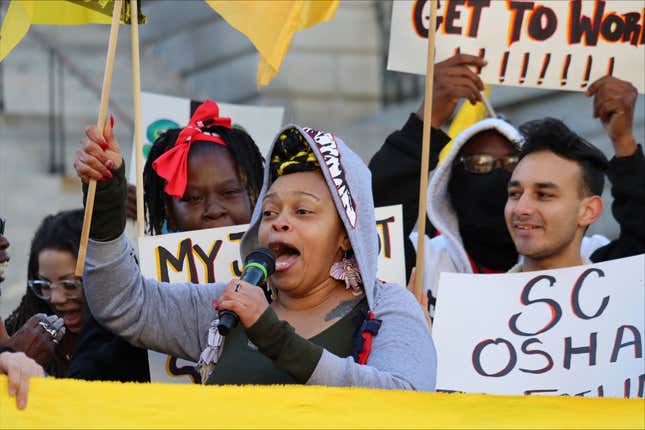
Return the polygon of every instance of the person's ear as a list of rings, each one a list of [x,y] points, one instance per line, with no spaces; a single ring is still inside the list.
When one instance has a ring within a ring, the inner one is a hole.
[[[590,225],[596,221],[602,215],[603,209],[603,202],[600,196],[596,195],[587,197],[581,200],[578,217],[578,226],[582,227],[586,227]]]
[[[351,243],[347,234],[345,233],[344,232],[341,238],[341,248],[344,252],[350,250],[352,247]]]
[[[166,199],[164,203],[164,210],[166,217],[167,230],[170,232],[178,232],[177,224],[172,204],[170,200]]]

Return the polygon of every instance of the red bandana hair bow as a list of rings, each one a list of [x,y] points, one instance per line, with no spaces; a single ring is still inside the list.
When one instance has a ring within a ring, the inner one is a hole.
[[[155,160],[152,165],[157,174],[167,181],[164,191],[173,198],[182,198],[187,185],[188,167],[188,156],[191,144],[197,141],[207,141],[227,146],[223,139],[215,133],[206,132],[202,129],[216,126],[220,126],[231,129],[231,119],[219,117],[219,106],[211,100],[207,100],[198,107],[187,126],[181,131],[173,147]]]

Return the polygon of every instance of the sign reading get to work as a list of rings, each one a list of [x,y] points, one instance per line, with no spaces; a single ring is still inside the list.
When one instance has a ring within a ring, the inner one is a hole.
[[[240,240],[249,225],[237,225],[235,226],[200,230],[139,238],[139,254],[140,266],[143,276],[165,282],[189,282],[200,284],[219,282],[227,282],[232,278],[242,275],[243,263],[239,253]],[[375,213],[379,244],[378,267],[377,278],[404,286],[406,278],[403,233],[402,207],[398,205],[376,208]],[[195,363],[151,351],[149,351],[151,381],[186,383],[199,382],[199,374],[194,370]]]
[[[583,91],[595,80],[605,75],[612,75],[631,82],[641,94],[645,92],[645,0],[437,0],[436,39],[436,62],[440,62],[460,52],[481,57],[487,60],[488,65],[476,71],[485,83],[494,84],[578,91]],[[430,9],[430,0],[411,0],[393,2],[388,65],[388,69],[425,75],[427,64],[427,43]]]
[[[645,397],[645,362],[643,358],[643,345],[645,297],[645,253],[637,256],[590,265],[545,271],[496,275],[472,275],[443,273],[440,279],[433,333],[438,355],[437,388],[441,390],[511,395],[564,395],[598,397]]]

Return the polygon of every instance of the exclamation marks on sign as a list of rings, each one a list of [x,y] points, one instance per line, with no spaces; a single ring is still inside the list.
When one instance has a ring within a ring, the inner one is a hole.
[[[484,49],[486,48],[481,48],[479,51],[478,56],[479,58],[484,59],[486,50]],[[482,67],[477,65],[476,70],[477,75],[480,75]]]
[[[587,61],[583,78],[583,82],[581,84],[581,88],[585,88],[588,84],[591,71],[592,63],[592,57],[593,56],[589,55],[587,57]]]
[[[527,69],[528,71],[529,55],[530,55],[528,52],[523,54],[522,66],[519,80],[519,84],[524,84],[526,79]]]
[[[615,61],[615,57],[610,57],[608,64],[607,73],[608,76],[613,76],[614,66]]]
[[[456,47],[454,50],[454,54],[455,56],[460,54],[461,53],[460,48],[461,47]]]
[[[502,83],[505,81],[505,76],[507,68],[509,56],[509,51],[505,51],[503,55],[502,61],[501,64],[499,78],[499,82]]]
[[[561,78],[561,86],[565,86],[567,82],[567,77],[569,68],[571,61],[571,54],[569,54],[565,57],[565,61],[563,67]]]
[[[537,83],[538,85],[542,85],[550,62],[551,57],[551,53],[547,53],[544,58],[542,66]]]

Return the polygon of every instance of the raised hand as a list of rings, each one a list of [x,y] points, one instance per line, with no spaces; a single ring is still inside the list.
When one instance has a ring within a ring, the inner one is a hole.
[[[435,65],[434,73],[432,117],[432,126],[438,128],[449,119],[461,98],[467,98],[473,105],[481,100],[481,92],[484,88],[484,84],[477,74],[472,71],[471,67],[483,67],[488,63],[483,59],[476,56],[464,54],[458,54]],[[424,102],[416,113],[422,120],[424,113]]]
[[[99,132],[98,128],[94,125],[87,126],[85,130],[86,137],[81,140],[81,145],[77,151],[76,158],[74,162],[74,166],[78,175],[84,183],[92,179],[99,181],[112,178],[112,170],[116,170],[122,165],[123,161],[119,145],[113,133],[113,120],[106,121],[103,133]]]
[[[633,133],[633,119],[637,94],[637,90],[631,83],[612,76],[604,76],[590,85],[585,94],[589,97],[594,96],[593,113],[593,118],[599,118],[607,132],[614,146],[617,156],[630,156],[636,151],[636,143]]]

